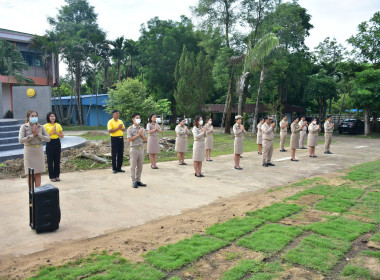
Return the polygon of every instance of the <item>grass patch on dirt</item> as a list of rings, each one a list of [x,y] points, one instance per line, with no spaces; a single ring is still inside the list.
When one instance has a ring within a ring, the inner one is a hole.
[[[302,197],[308,195],[319,195],[328,196],[332,194],[336,189],[337,187],[329,185],[318,185],[316,186],[298,193],[294,195],[284,199],[285,201],[290,200],[297,200]]]
[[[50,267],[41,268],[37,276],[28,279],[50,280],[53,279],[119,279],[126,279],[130,280],[134,279],[149,280],[158,280],[167,277],[164,273],[156,269],[145,263],[139,264],[132,264],[120,257],[120,254],[107,255],[104,251],[102,254],[92,254],[89,258],[79,260],[59,267],[54,266]]]
[[[375,251],[366,250],[362,251],[362,254],[366,256],[373,257],[377,258],[379,261],[380,262],[380,251]],[[378,264],[380,265],[380,263]]]
[[[342,276],[347,277],[350,279],[359,279],[364,280],[366,279],[371,280],[372,278],[371,273],[368,269],[361,267],[353,265],[347,265],[343,270],[341,274]]]
[[[300,235],[304,232],[299,228],[295,227],[282,225],[278,224],[267,224],[262,227],[249,236],[243,238],[239,240],[237,244],[244,247],[252,249],[256,251],[271,253],[277,252],[284,248],[288,244],[294,239]]]
[[[107,129],[107,127],[105,126],[84,126],[68,125],[64,125],[63,127],[62,125],[63,131],[80,131],[97,130],[102,130],[106,131]]]
[[[380,179],[379,161],[373,161],[373,162],[369,162],[358,165],[352,168],[353,170],[347,173],[347,175],[343,177],[348,180],[357,181],[365,181],[363,182],[379,181]]]
[[[265,220],[265,221],[276,222],[292,214],[299,212],[302,208],[302,207],[295,204],[279,203],[275,203],[271,205],[255,211],[250,212],[246,212],[247,215],[255,218]]]
[[[344,240],[329,238],[314,234],[303,239],[301,243],[295,248],[290,250],[284,255],[284,259],[290,262],[302,265],[306,267],[315,269],[322,272],[327,272],[332,269],[335,265],[344,255],[351,247],[351,243]]]
[[[252,277],[248,279],[257,280],[268,280],[275,279],[284,269],[279,262],[269,263],[265,263],[253,260],[243,260],[237,265],[228,271],[222,276],[221,280],[237,280],[245,278],[248,275],[252,275]]]
[[[94,161],[90,159],[84,158],[78,158],[80,157],[72,159],[72,163],[76,165],[77,168],[75,169],[80,170],[101,169],[108,168],[110,167],[110,163],[99,163]]]
[[[380,230],[379,232],[375,233],[370,240],[374,242],[380,243]]]
[[[171,244],[164,246],[162,246],[155,250],[150,251],[145,254],[145,258],[148,262],[161,269],[170,271],[181,267],[196,260],[205,255],[223,247],[229,243],[225,241],[220,239],[206,236],[202,236],[197,234],[189,239],[185,239],[180,241],[175,244]]]
[[[331,237],[348,241],[353,241],[359,236],[365,233],[375,229],[375,225],[354,220],[345,219],[345,218],[340,217],[336,219],[325,223],[320,223],[320,222],[312,224],[302,227],[307,230],[311,230],[316,233],[329,237]]]
[[[361,189],[349,188],[343,187],[345,188],[337,188],[331,196],[323,200],[315,205],[315,209],[331,212],[340,213],[346,212],[350,208],[355,205],[356,201],[365,191]]]
[[[206,233],[214,236],[228,241],[232,241],[239,237],[240,237],[252,231],[257,227],[263,224],[265,222],[262,220],[249,217],[246,217],[241,219],[237,218],[231,219],[221,224],[215,224],[210,227],[206,229]]]
[[[351,210],[350,208],[349,214],[366,217],[374,220],[375,222],[380,223],[380,192],[376,191],[370,191],[363,197],[361,201],[356,204]]]

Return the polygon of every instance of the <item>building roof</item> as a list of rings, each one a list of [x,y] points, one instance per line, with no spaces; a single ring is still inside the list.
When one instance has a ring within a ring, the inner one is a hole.
[[[21,32],[11,30],[0,28],[0,38],[10,41],[17,42],[22,42],[29,43],[30,41],[35,35]]]
[[[285,105],[284,108],[284,113],[305,113],[306,109],[302,107],[291,105]],[[223,113],[225,105],[223,104],[207,104],[206,107],[207,110],[214,113]],[[254,113],[256,104],[246,104],[243,109],[244,112],[249,113]],[[258,113],[263,113],[268,111],[268,108],[263,104],[259,103],[258,109]],[[236,105],[232,107],[232,113],[237,113],[238,111],[238,106]]]
[[[108,98],[108,94],[98,94],[97,99],[95,94],[91,95],[81,95],[82,105],[87,106],[93,105],[104,106],[107,104]],[[64,106],[69,106],[71,102],[71,104],[76,105],[76,99],[73,95],[73,99],[71,96],[64,96],[62,97],[61,98],[63,107]],[[55,97],[56,98],[52,98],[52,102],[54,105],[54,100],[58,106],[59,98]]]

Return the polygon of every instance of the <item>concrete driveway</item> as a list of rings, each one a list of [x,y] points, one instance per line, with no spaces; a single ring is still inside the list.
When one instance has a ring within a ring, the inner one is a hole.
[[[17,256],[40,251],[61,243],[86,239],[134,226],[168,215],[177,215],[188,209],[192,209],[215,202],[219,198],[233,197],[238,194],[287,184],[299,179],[335,171],[360,163],[378,159],[380,154],[379,140],[373,140],[351,137],[337,137],[330,148],[334,155],[324,155],[322,145],[317,147],[318,158],[310,159],[306,150],[298,150],[296,154],[300,162],[290,162],[290,152],[282,153],[275,149],[273,161],[277,166],[265,168],[261,166],[261,157],[255,152],[245,153],[241,163],[244,170],[238,171],[233,168],[233,155],[227,155],[214,158],[214,162],[204,162],[204,178],[195,178],[191,160],[187,160],[188,166],[180,166],[175,162],[158,163],[160,169],[152,170],[148,164],[144,166],[142,181],[149,185],[145,188],[132,189],[129,168],[126,168],[126,173],[112,174],[111,170],[97,170],[61,174],[61,182],[54,183],[60,190],[60,198],[62,217],[59,231],[37,235],[29,226],[28,201],[28,191],[26,179],[9,179],[0,181],[0,260],[10,255]],[[42,183],[49,183],[48,176],[43,176]]]

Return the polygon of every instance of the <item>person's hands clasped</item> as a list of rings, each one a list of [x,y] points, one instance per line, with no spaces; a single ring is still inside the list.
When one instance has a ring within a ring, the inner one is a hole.
[[[206,130],[206,126],[205,125],[202,129],[202,130],[205,134]]]
[[[275,127],[275,123],[271,123],[271,127],[274,128]]]
[[[144,129],[142,128],[140,128],[139,131],[139,135],[141,135],[142,137]]]
[[[38,127],[35,123],[33,126],[33,134],[34,136],[38,136],[39,133],[38,128]]]
[[[118,129],[122,129],[123,127],[123,125],[121,124],[119,124]]]

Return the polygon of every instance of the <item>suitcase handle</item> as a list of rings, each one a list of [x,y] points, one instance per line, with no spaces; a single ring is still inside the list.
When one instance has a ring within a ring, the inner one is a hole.
[[[32,229],[36,228],[35,227],[34,223],[35,219],[34,214],[34,175],[34,169],[30,167],[28,169],[28,178],[29,196],[29,214],[30,222],[29,224]]]

